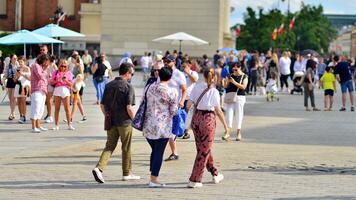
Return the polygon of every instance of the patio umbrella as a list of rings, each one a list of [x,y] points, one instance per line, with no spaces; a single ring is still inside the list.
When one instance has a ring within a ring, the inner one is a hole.
[[[85,37],[85,35],[60,26],[56,24],[49,24],[45,26],[37,29],[33,31],[32,32],[43,35],[49,37],[55,38],[66,37]],[[52,51],[53,54],[53,44],[51,45]]]
[[[184,45],[204,45],[209,44],[208,42],[193,36],[183,32],[180,32],[173,34],[158,38],[157,38],[151,41],[163,43],[168,43],[174,45],[179,45],[179,51],[181,51],[181,46]]]
[[[235,52],[233,53],[237,55],[239,52],[234,48],[230,48],[226,47],[224,48],[220,48],[219,51],[229,53],[232,51]]]
[[[314,51],[316,50],[307,49],[302,51],[301,51],[300,55],[304,56],[304,57],[308,55],[308,54],[312,55],[313,53],[314,56],[318,56],[319,55],[318,52]]]
[[[27,30],[20,30],[14,33],[0,38],[0,44],[7,45],[14,45],[23,44],[24,46],[24,54],[26,57],[26,44],[35,44],[54,43],[63,43],[65,42],[48,37],[31,32]]]

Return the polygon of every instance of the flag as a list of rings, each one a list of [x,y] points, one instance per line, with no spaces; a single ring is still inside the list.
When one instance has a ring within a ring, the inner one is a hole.
[[[293,17],[290,22],[289,25],[289,31],[290,31],[294,28],[295,18],[296,17]]]
[[[274,42],[277,38],[277,28],[275,28],[272,34],[272,40],[274,40]]]
[[[239,25],[238,25],[235,30],[236,38],[239,38],[240,36],[241,30]]]
[[[281,36],[284,34],[284,26],[283,22],[280,26],[278,31]]]

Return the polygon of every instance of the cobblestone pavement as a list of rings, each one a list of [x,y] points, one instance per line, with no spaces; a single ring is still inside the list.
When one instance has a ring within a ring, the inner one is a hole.
[[[97,106],[93,104],[95,98],[93,86],[89,81],[85,93],[84,102],[89,120],[85,124],[74,123],[75,131],[64,130],[66,124],[60,124],[63,129],[57,132],[50,131],[39,134],[30,133],[30,124],[22,125],[7,121],[9,108],[7,104],[0,104],[0,164],[2,170],[0,174],[0,199],[159,199],[356,199],[356,113],[335,111],[329,112],[305,112],[303,106],[303,96],[280,95],[280,102],[266,102],[265,98],[260,96],[248,96],[245,108],[245,116],[243,126],[243,141],[238,143],[234,141],[227,143],[221,141],[223,130],[219,122],[213,149],[213,155],[219,170],[225,177],[224,181],[217,185],[213,184],[209,174],[205,173],[203,181],[204,187],[200,189],[187,189],[186,185],[193,165],[195,154],[194,139],[178,140],[179,161],[164,162],[159,179],[169,186],[163,189],[153,189],[147,188],[149,177],[149,160],[150,148],[140,132],[135,131],[132,145],[134,173],[141,176],[142,180],[121,182],[121,154],[119,145],[104,173],[106,184],[97,184],[92,177],[91,171],[95,165],[105,144],[106,135],[103,129],[103,117]],[[322,92],[318,91],[316,97],[318,106],[322,109]],[[138,101],[142,93],[142,87],[136,80],[137,96]],[[336,111],[340,104],[340,94],[336,94]],[[81,119],[77,113],[74,121]],[[54,124],[45,124],[50,129]],[[165,157],[171,153],[168,148]],[[4,93],[0,93],[0,101]]]

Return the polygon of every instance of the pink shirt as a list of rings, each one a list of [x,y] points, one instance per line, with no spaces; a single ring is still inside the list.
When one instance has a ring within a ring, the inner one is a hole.
[[[57,70],[52,73],[52,77],[51,81],[54,82],[58,80],[60,81],[55,84],[55,87],[59,87],[64,86],[68,88],[69,89],[70,89],[73,82],[73,75],[71,71],[61,72]],[[72,84],[70,85],[68,85],[67,82],[62,79],[64,76],[66,79],[67,80]]]
[[[47,72],[44,70],[43,70],[42,66],[36,63],[34,63],[31,68],[31,89],[32,93],[37,91],[41,91],[42,92],[47,93],[47,88],[48,84],[47,77]]]

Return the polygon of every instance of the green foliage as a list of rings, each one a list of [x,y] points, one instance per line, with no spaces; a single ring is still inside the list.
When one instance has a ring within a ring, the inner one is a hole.
[[[4,45],[0,45],[0,49],[2,52],[2,57],[6,57],[12,54],[21,55],[23,54],[23,45],[10,45],[12,46]],[[0,33],[0,38],[10,34],[11,33]]]
[[[335,38],[337,33],[335,28],[331,24],[329,20],[323,15],[323,8],[321,5],[317,6],[313,6],[302,4],[301,9],[298,13],[290,13],[287,15],[282,14],[280,10],[274,9],[266,13],[261,8],[258,13],[248,6],[244,19],[244,25],[240,25],[241,29],[241,33],[240,38],[237,39],[236,44],[237,49],[257,50],[261,52],[265,52],[269,49],[274,48],[295,50],[312,49],[320,52],[322,51],[327,52],[328,47],[330,42]],[[284,22],[284,34],[280,35],[278,32],[277,41],[272,41],[272,33],[275,28],[279,29],[280,24]],[[289,32],[289,22],[294,16],[296,17],[294,29]]]

